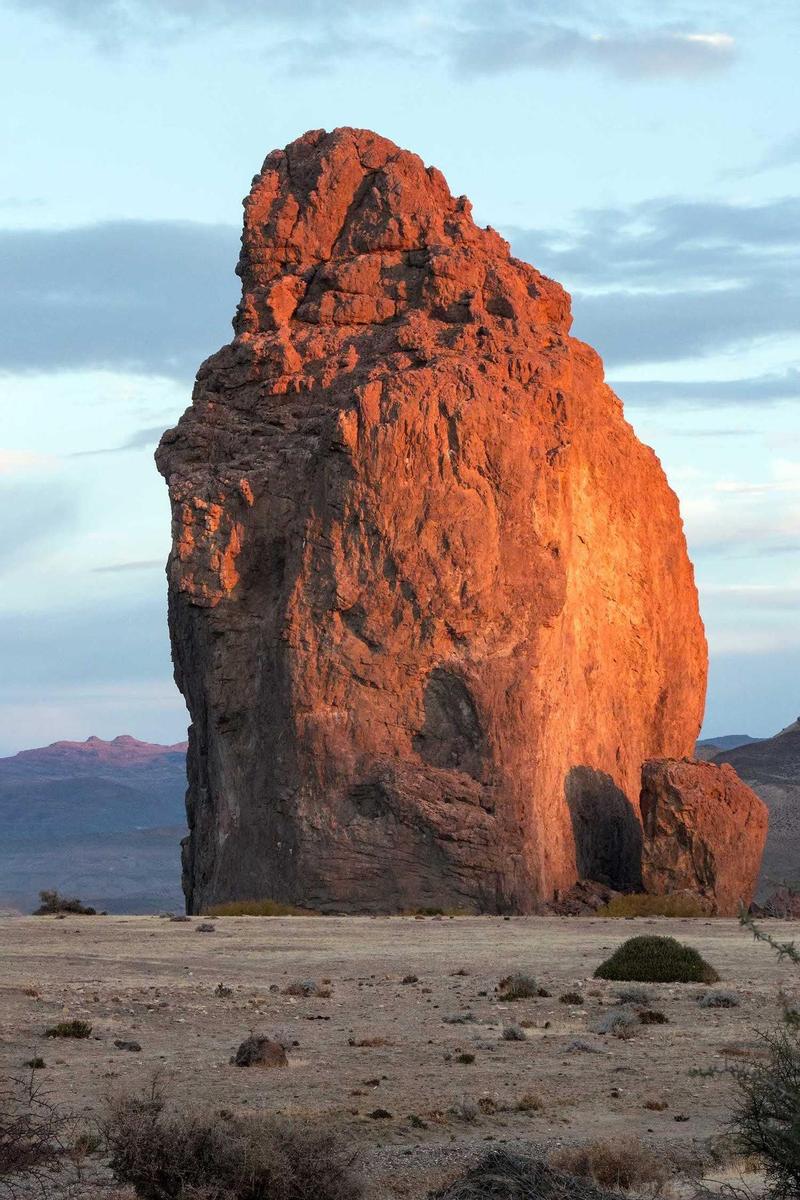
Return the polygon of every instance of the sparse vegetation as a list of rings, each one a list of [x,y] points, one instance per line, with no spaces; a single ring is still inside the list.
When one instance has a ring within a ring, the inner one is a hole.
[[[519,1025],[511,1024],[503,1027],[501,1034],[501,1038],[506,1041],[526,1041],[526,1035],[523,1029]]]
[[[90,906],[85,906],[78,898],[69,898],[61,896],[56,889],[39,891],[40,905],[32,915],[62,915],[66,914],[79,915],[96,915],[96,909]]]
[[[662,1025],[668,1023],[668,1017],[660,1010],[645,1009],[638,1012],[638,1018],[641,1025]]]
[[[243,916],[274,917],[291,916],[316,916],[321,915],[313,911],[282,903],[271,899],[251,900],[230,901],[209,907],[203,915],[212,917]]]
[[[558,1170],[591,1180],[601,1187],[626,1191],[633,1190],[640,1191],[646,1187],[661,1188],[669,1176],[669,1170],[663,1155],[657,1154],[648,1148],[638,1139],[624,1139],[598,1140],[581,1147],[569,1147],[556,1152],[549,1160]]]
[[[284,989],[284,994],[297,997],[312,997],[320,999],[326,999],[331,997],[332,993],[330,988],[326,986],[317,984],[315,980],[294,980],[287,985]]]
[[[644,935],[628,939],[604,962],[595,970],[595,977],[613,980],[627,980],[649,982],[681,982],[714,983],[719,979],[717,972],[702,957],[697,950],[670,937],[655,935]]]
[[[709,1008],[727,1009],[738,1007],[740,1002],[735,993],[728,991],[714,991],[705,994],[699,998],[700,1007]]]
[[[580,1006],[584,1004],[584,998],[579,992],[565,992],[559,998],[559,1002],[568,1005],[576,1005]]]
[[[597,1019],[592,1027],[593,1032],[603,1035],[611,1035],[618,1038],[627,1039],[633,1036],[639,1023],[637,1014],[625,1008],[613,1008],[602,1014]]]
[[[20,1196],[47,1196],[53,1173],[61,1168],[69,1145],[73,1122],[48,1096],[32,1073],[25,1079],[15,1078],[0,1081],[0,1196],[12,1198]],[[72,1176],[66,1177],[60,1171],[61,1195],[72,1195],[75,1181]]]
[[[475,1061],[475,1055],[468,1052],[464,1052],[455,1056],[454,1062],[464,1065],[472,1065]]]
[[[45,1031],[45,1036],[49,1038],[78,1039],[86,1039],[90,1037],[92,1030],[92,1025],[83,1020],[77,1019],[73,1019],[60,1022]]]
[[[778,1200],[788,1200],[800,1193],[800,1038],[795,1030],[781,1030],[775,1033],[761,1035],[768,1054],[766,1061],[745,1067],[732,1067],[731,1072],[738,1086],[739,1096],[730,1127],[739,1145],[746,1152],[757,1155],[763,1162],[771,1195]]]
[[[519,1200],[535,1197],[539,1200],[606,1200],[606,1194],[590,1181],[558,1172],[543,1162],[503,1150],[496,1150],[489,1153],[461,1176],[439,1191],[430,1194],[432,1200],[487,1200],[491,1197]]]
[[[301,1197],[312,1197],[316,1200],[360,1200],[364,1190],[357,1168],[357,1153],[334,1132],[296,1121],[229,1116],[224,1120],[210,1111],[185,1115],[169,1112],[155,1082],[146,1096],[121,1098],[113,1104],[104,1125],[112,1171],[119,1182],[130,1184],[142,1200],[297,1200]]]
[[[629,1004],[648,1005],[651,1001],[651,994],[648,989],[640,987],[633,986],[619,989],[614,993],[615,1000],[622,1004]]]
[[[608,903],[597,910],[597,916],[616,918],[653,917],[660,916],[674,918],[695,918],[707,915],[707,911],[698,897],[686,894],[679,894],[662,896],[646,894],[626,894],[613,897]]]
[[[536,997],[540,994],[538,986],[534,978],[526,973],[517,973],[505,977],[498,983],[498,999],[502,1001],[514,1001]]]

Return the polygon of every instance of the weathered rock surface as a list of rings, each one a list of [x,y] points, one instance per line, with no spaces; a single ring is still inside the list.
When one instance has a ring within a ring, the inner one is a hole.
[[[706,647],[677,504],[654,453],[637,441],[592,349],[570,337],[569,298],[560,286],[513,256],[497,232],[475,226],[466,197],[452,197],[440,172],[369,131],[312,132],[267,158],[247,200],[239,272],[244,287],[231,342],[200,367],[191,408],[162,440],[156,460],[170,487],[174,545],[169,564],[170,620],[176,676],[191,711],[185,887],[190,908],[243,897],[268,897],[334,910],[387,910],[424,905],[527,911],[584,876],[620,888],[640,886],[638,801],[642,760],[691,752],[704,704]]]
[[[642,859],[643,883],[647,891],[659,894],[688,890],[711,902],[711,911],[718,915],[736,915],[740,902],[749,905],[757,882],[767,831],[767,807],[730,766],[690,760],[646,762],[643,767],[640,803],[644,835]]]

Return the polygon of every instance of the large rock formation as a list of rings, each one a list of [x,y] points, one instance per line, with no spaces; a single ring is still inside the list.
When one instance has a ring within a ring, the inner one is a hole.
[[[755,889],[767,834],[767,808],[758,796],[740,779],[732,767],[707,762],[662,760],[644,763],[640,803],[644,834],[642,867],[645,890],[661,895],[688,889],[709,903],[710,911],[718,915],[735,915],[741,903],[748,907]]]
[[[239,271],[244,289],[232,342],[200,367],[191,408],[161,442],[157,464],[170,484],[174,542],[169,564],[170,620],[177,679],[191,711],[185,888],[191,909],[234,898],[268,897],[335,910],[393,910],[422,904],[525,912],[582,876],[618,887],[640,886],[640,766],[646,758],[687,755],[695,743],[704,702],[706,647],[676,499],[652,450],[638,443],[592,349],[569,336],[569,299],[561,287],[512,255],[499,234],[474,225],[466,197],[453,198],[440,172],[368,131],[313,132],[268,156],[247,200]]]

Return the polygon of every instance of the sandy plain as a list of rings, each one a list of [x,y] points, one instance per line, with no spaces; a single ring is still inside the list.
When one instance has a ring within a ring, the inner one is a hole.
[[[278,1112],[338,1124],[363,1147],[375,1195],[417,1196],[489,1147],[504,1145],[541,1151],[600,1138],[632,1136],[677,1157],[704,1147],[724,1130],[733,1089],[724,1067],[760,1055],[758,1032],[780,1020],[780,991],[792,998],[800,976],[731,920],[520,918],[216,918],[213,932],[198,933],[199,917],[182,923],[155,917],[1,917],[0,922],[0,1072],[15,1074],[35,1054],[47,1061],[39,1076],[53,1097],[91,1124],[112,1095],[143,1089],[156,1069],[175,1104],[239,1112]],[[668,933],[696,946],[721,975],[720,988],[736,993],[738,1008],[702,1008],[702,985],[649,985],[649,1007],[665,1013],[667,1024],[641,1025],[627,1041],[592,1031],[621,986],[593,979],[594,969],[623,939],[642,932]],[[247,1033],[277,1031],[292,1041],[288,1069],[241,1069],[229,1059]],[[503,1003],[495,990],[501,977],[520,970],[531,974],[550,996]],[[65,1018],[83,1018],[93,1026],[88,1041],[44,1039],[46,1028]],[[286,995],[287,984],[312,980],[331,995]],[[782,941],[800,935],[800,924],[764,922]],[[524,1027],[525,1041],[504,1041],[501,1029],[511,1023]],[[115,1040],[140,1042],[140,1053],[117,1049]],[[569,991],[581,995],[582,1004],[559,1001]],[[96,1195],[128,1195],[112,1189]]]

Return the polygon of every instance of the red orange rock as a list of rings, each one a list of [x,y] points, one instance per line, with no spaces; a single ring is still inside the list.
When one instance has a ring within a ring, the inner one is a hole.
[[[636,439],[592,349],[569,336],[569,298],[560,286],[514,256],[497,232],[475,226],[466,197],[452,197],[440,172],[370,131],[315,131],[268,156],[247,200],[239,270],[244,288],[233,341],[201,366],[190,410],[162,440],[157,463],[170,484],[174,545],[169,565],[170,623],[177,678],[192,715],[185,884],[191,908],[236,898],[269,897],[324,909],[391,910],[421,906],[527,911],[583,876],[626,888],[640,885],[638,801],[642,760],[690,752],[705,703],[706,646],[677,503],[654,453]]]
[[[664,895],[688,889],[708,901],[715,915],[735,915],[742,903],[747,907],[755,890],[767,833],[767,808],[758,796],[739,778],[732,766],[687,760],[645,762],[640,803],[644,834],[642,861],[643,882],[647,891]]]

